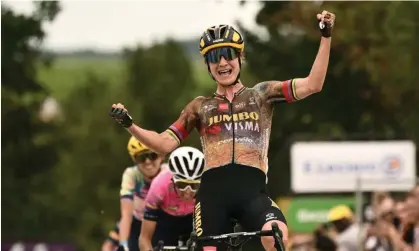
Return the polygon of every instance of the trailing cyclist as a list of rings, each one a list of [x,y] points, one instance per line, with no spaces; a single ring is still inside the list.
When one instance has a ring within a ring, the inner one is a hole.
[[[110,243],[119,244],[120,248],[125,251],[139,251],[139,237],[141,229],[141,222],[143,218],[145,199],[149,190],[151,182],[160,172],[161,170],[166,168],[166,164],[163,163],[165,157],[154,152],[135,138],[131,137],[127,145],[128,152],[135,164],[134,166],[126,168],[122,177],[120,196],[121,218],[115,229],[111,231],[108,238],[102,246],[107,249],[111,247]]]
[[[268,81],[257,84],[252,88],[245,87],[240,80],[240,73],[244,52],[244,43],[242,35],[230,25],[219,25],[208,28],[202,35],[199,45],[209,71],[217,86],[216,91],[212,97],[197,97],[186,106],[175,123],[162,133],[146,130],[134,124],[126,108],[120,103],[111,105],[110,115],[134,136],[139,139],[156,152],[165,153],[173,151],[188,135],[195,127],[200,133],[206,163],[199,190],[196,197],[194,224],[196,233],[201,236],[216,235],[231,231],[230,218],[236,218],[246,231],[261,230],[270,230],[272,221],[277,223],[283,234],[284,242],[289,237],[285,218],[279,208],[268,196],[266,192],[267,157],[274,104],[295,102],[322,90],[326,75],[329,59],[331,43],[331,35],[336,15],[332,13],[324,11],[316,16],[321,34],[320,47],[310,73],[304,78],[295,78],[285,81]],[[262,244],[266,250],[275,250],[274,237],[262,237]],[[217,247],[222,251],[224,248],[215,242],[208,245],[213,250]]]
[[[179,237],[183,236],[186,245],[186,241],[192,231],[192,215],[194,210],[195,194],[199,186],[202,173],[204,169],[205,162],[203,153],[197,149],[190,147],[180,147],[173,152],[169,158],[169,170],[162,171],[153,181],[146,199],[146,203],[140,238],[140,247],[141,251],[149,251],[156,245],[158,241],[163,241],[165,246],[178,246]]]

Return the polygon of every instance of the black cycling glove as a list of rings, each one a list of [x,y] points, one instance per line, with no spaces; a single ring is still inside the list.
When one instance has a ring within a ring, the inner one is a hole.
[[[114,108],[112,107],[109,112],[109,115],[117,122],[122,126],[125,128],[126,128],[130,127],[133,123],[132,117],[128,114],[128,111],[122,108]]]
[[[318,20],[319,28],[322,36],[327,38],[331,37],[332,31],[334,25],[335,19],[335,15],[332,13],[325,11],[323,11],[322,15],[324,15],[323,20]]]

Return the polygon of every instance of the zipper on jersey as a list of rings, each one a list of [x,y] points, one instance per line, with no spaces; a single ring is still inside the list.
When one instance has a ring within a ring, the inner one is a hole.
[[[235,96],[236,98],[236,93],[234,93],[233,98],[231,101],[231,103],[224,95],[224,99],[228,102],[229,108],[229,115],[231,116],[232,120],[232,163],[235,163],[235,126],[233,118],[233,103]]]
[[[229,104],[229,107],[230,115],[232,119],[232,138],[233,136],[232,141],[232,163],[236,162],[235,161],[235,126],[234,122],[235,123],[233,119],[233,103],[229,101],[228,100]],[[234,96],[233,98],[232,102],[234,100]]]

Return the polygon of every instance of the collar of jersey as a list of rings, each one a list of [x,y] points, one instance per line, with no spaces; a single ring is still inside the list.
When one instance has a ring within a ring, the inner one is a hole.
[[[237,96],[241,94],[242,93],[244,93],[242,92],[248,88],[244,86],[242,88],[238,90],[235,94]],[[225,95],[221,95],[215,92],[212,94],[216,97],[224,99],[227,97]]]

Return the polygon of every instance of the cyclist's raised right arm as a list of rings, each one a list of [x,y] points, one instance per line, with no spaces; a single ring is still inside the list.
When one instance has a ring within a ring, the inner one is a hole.
[[[202,102],[202,97],[197,97],[188,104],[182,112],[179,117],[165,132],[159,133],[141,128],[134,124],[127,129],[131,134],[146,145],[155,152],[165,154],[170,152],[174,150],[189,134],[197,124],[199,120],[198,109],[200,102]]]

